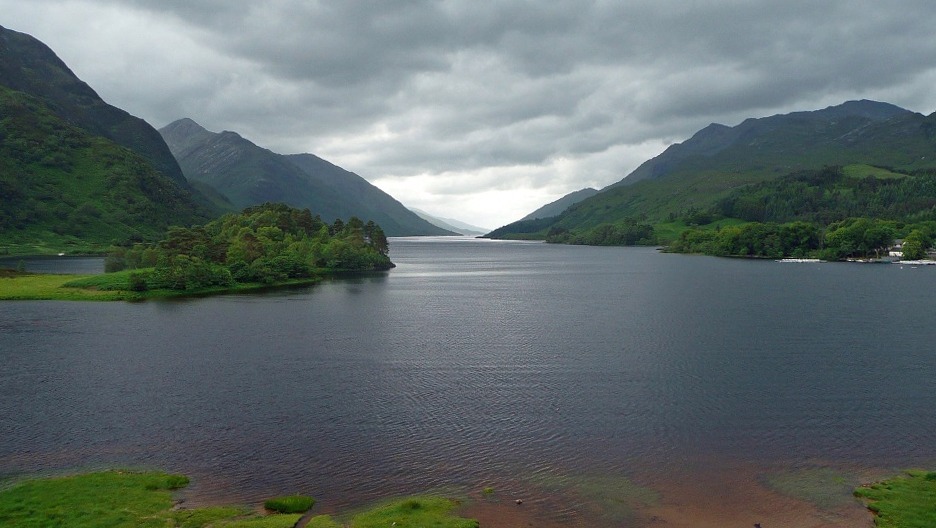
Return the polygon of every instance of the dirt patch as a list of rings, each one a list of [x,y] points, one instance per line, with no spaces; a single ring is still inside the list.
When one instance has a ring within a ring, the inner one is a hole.
[[[847,495],[832,508],[822,508],[809,501],[785,495],[766,486],[763,477],[763,469],[740,466],[714,471],[695,471],[689,474],[652,480],[649,484],[661,493],[661,501],[644,512],[651,520],[650,526],[664,526],[668,528],[697,528],[754,527],[756,522],[763,528],[860,528],[874,526],[871,516],[864,506]]]

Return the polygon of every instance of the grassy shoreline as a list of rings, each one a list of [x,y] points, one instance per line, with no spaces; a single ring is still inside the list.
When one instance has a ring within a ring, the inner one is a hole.
[[[255,283],[239,283],[232,286],[182,290],[157,289],[140,292],[130,291],[128,281],[129,272],[123,272],[100,275],[72,275],[25,273],[8,270],[0,270],[0,300],[53,300],[76,301],[139,301],[153,299],[183,298],[242,293],[307,286],[320,283],[326,276],[289,280],[271,284]],[[121,287],[121,282],[127,286]]]
[[[874,514],[874,523],[877,528],[930,528],[936,525],[936,472],[917,470],[910,470],[903,475],[891,478],[878,483],[861,486],[854,491],[855,496],[862,500],[870,511]]]
[[[179,506],[177,492],[190,483],[186,476],[149,471],[112,470],[48,478],[25,479],[0,490],[0,525],[12,528],[35,528],[53,526],[68,526],[72,528],[113,527],[172,528],[292,528],[297,525],[318,528],[370,528],[430,526],[438,528],[478,528],[477,521],[453,515],[459,503],[446,498],[430,496],[404,498],[380,504],[365,511],[333,516],[308,513],[315,500],[305,496],[276,497],[266,501],[268,507],[250,506],[218,506],[188,509]],[[288,513],[281,513],[283,504],[287,504]]]
[[[406,497],[378,503],[363,509],[329,515],[317,514],[312,511],[315,501],[311,496],[295,495],[271,498],[260,505],[237,505],[185,508],[178,493],[190,483],[188,477],[155,471],[106,470],[52,477],[23,477],[4,481],[0,487],[0,525],[21,528],[64,526],[80,528],[99,526],[161,528],[290,528],[297,526],[320,528],[360,528],[433,526],[437,528],[479,528],[478,520],[458,516],[462,505],[458,500],[435,496]],[[920,528],[936,526],[936,472],[913,470],[874,484],[863,485],[854,490],[854,496],[862,500],[879,528]],[[602,494],[617,488],[617,482],[601,482]]]

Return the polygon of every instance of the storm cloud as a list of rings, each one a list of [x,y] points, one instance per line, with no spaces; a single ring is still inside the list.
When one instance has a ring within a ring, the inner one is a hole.
[[[0,25],[35,36],[46,43],[108,101],[160,127],[180,117],[191,117],[210,130],[234,130],[260,145],[281,153],[312,152],[363,176],[409,206],[491,228],[513,221],[543,204],[585,186],[602,187],[620,180],[640,163],[712,122],[734,125],[745,118],[820,108],[858,98],[886,101],[927,115],[936,109],[936,36],[931,27],[936,7],[930,0],[891,2],[857,0],[785,1],[714,0],[705,2],[649,1],[369,1],[314,2],[291,0],[246,3],[217,0],[0,0]]]

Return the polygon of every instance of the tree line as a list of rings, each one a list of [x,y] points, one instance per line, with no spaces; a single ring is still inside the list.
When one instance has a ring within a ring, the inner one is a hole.
[[[851,177],[841,167],[833,166],[813,171],[801,171],[782,178],[737,189],[708,209],[688,211],[681,219],[690,226],[669,247],[670,251],[700,253],[724,256],[783,257],[813,257],[831,260],[854,258],[876,258],[884,256],[897,239],[903,238],[903,259],[923,259],[936,238],[936,172],[931,169],[902,173],[882,168],[888,177]],[[736,225],[722,225],[726,219],[745,221]]]
[[[668,248],[671,252],[698,253],[720,256],[736,256],[778,258],[818,258],[826,260],[842,260],[852,258],[879,258],[886,255],[896,239],[903,235],[903,259],[914,260],[925,258],[936,237],[936,221],[929,221],[916,224],[906,224],[894,221],[859,217],[851,218],[822,227],[817,224],[798,221],[784,224],[753,222],[743,224],[717,227],[713,229],[692,228],[685,230]]]

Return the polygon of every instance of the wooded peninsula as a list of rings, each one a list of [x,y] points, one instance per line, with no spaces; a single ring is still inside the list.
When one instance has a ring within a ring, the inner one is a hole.
[[[10,272],[0,284],[0,299],[55,299],[108,300],[218,293],[285,285],[312,284],[326,276],[348,272],[385,271],[395,266],[388,257],[389,247],[387,238],[379,225],[352,217],[345,223],[340,218],[329,225],[306,209],[301,210],[277,203],[268,203],[227,215],[201,226],[170,228],[163,239],[154,243],[139,243],[111,248],[105,259],[105,274],[80,277],[37,275]]]

